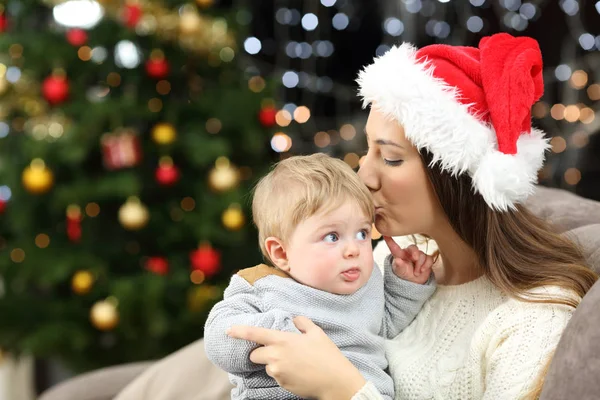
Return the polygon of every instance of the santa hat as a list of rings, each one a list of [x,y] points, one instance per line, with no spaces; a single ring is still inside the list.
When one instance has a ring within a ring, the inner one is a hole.
[[[534,190],[538,171],[543,164],[545,151],[550,147],[542,131],[531,127],[531,106],[543,95],[542,60],[538,44],[534,39],[501,33],[481,39],[479,48],[442,45],[429,45],[418,50],[409,43],[394,47],[360,72],[357,80],[364,107],[371,105],[403,126],[407,139],[419,149],[425,149],[433,155],[432,164],[439,164],[441,168],[455,176],[467,172],[472,179],[474,188],[493,209],[505,211],[524,201]]]

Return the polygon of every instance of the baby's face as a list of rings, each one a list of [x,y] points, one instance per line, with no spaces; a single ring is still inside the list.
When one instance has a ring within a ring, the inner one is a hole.
[[[363,286],[370,278],[373,267],[373,256],[371,242],[371,229],[372,223],[359,207],[352,202],[348,202],[328,213],[319,212],[299,224],[293,232],[286,248],[290,275],[303,284],[328,292],[338,294],[351,294]]]

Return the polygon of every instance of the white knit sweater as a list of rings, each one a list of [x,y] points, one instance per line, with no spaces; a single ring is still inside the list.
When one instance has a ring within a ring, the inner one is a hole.
[[[395,385],[395,399],[421,399],[468,400],[475,399],[498,400],[521,399],[529,392],[556,346],[573,310],[566,306],[524,302],[511,299],[495,288],[487,278],[483,277],[465,284],[454,286],[439,286],[436,292],[426,303],[412,324],[395,338],[387,342],[386,349],[391,374]],[[377,400],[381,397],[369,382],[352,400]],[[554,287],[544,287],[535,291],[553,296],[569,296],[566,292]]]

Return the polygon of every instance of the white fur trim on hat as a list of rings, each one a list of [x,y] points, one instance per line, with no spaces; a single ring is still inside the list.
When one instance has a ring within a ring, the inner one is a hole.
[[[397,121],[403,126],[406,137],[417,149],[427,149],[433,156],[432,164],[436,164],[454,176],[468,172],[475,188],[491,208],[503,211],[514,208],[516,204],[523,201],[533,192],[539,170],[544,160],[544,153],[549,146],[542,131],[536,129],[521,134],[517,144],[517,155],[504,154],[498,151],[496,135],[492,126],[481,121],[469,113],[469,106],[456,101],[460,95],[459,90],[433,75],[433,67],[422,61],[416,61],[416,48],[409,43],[391,49],[360,72],[357,80],[364,109],[370,104],[385,115]]]

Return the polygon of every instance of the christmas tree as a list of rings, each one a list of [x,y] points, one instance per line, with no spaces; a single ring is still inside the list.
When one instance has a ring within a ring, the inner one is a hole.
[[[261,261],[249,214],[249,190],[274,159],[269,144],[276,118],[269,82],[241,63],[238,45],[247,11],[215,7],[210,0],[185,1],[105,1],[16,0],[0,5],[0,278],[0,347],[6,351],[60,359],[74,370],[85,370],[123,362],[158,358],[202,336],[204,320],[234,271]]]

